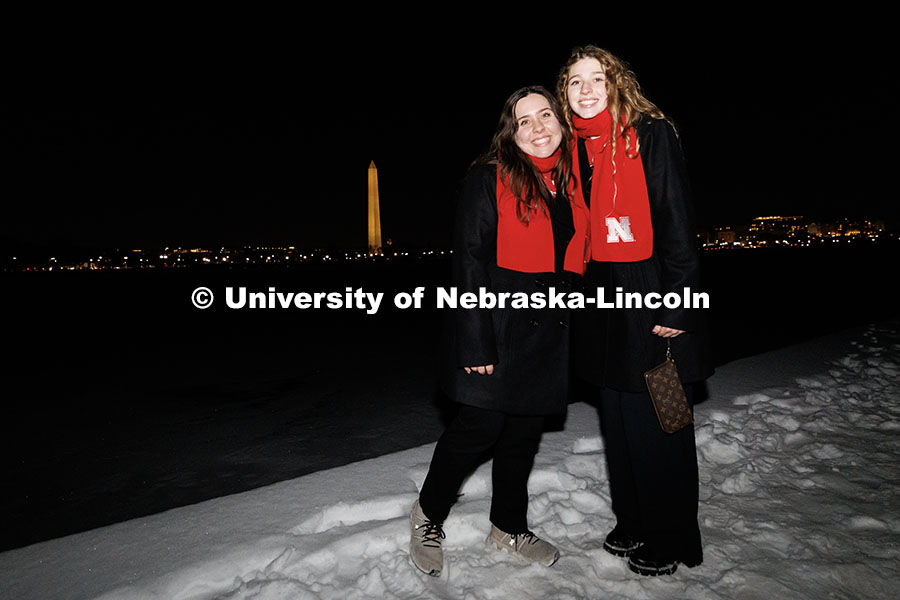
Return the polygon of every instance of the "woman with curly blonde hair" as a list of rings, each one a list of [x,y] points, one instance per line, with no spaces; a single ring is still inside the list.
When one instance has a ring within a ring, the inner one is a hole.
[[[576,375],[593,386],[598,400],[616,527],[606,536],[605,550],[628,559],[631,570],[643,575],[673,574],[679,562],[691,568],[703,562],[698,518],[698,473],[693,425],[666,434],[660,426],[642,374],[664,361],[669,343],[689,402],[693,403],[694,387],[712,373],[702,314],[694,308],[646,307],[579,311],[573,324],[573,364]],[[661,294],[699,288],[692,203],[684,161],[674,127],[655,104],[644,96],[633,72],[615,55],[594,45],[576,48],[559,74],[556,93],[578,138],[572,160],[591,219],[591,258],[583,281],[587,289]]]

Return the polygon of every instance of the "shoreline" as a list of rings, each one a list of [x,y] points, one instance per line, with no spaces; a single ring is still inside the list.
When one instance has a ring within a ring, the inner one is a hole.
[[[231,311],[223,306],[201,312],[190,305],[190,291],[199,284],[275,284],[291,290],[322,283],[283,273],[233,273],[198,281],[196,273],[176,273],[174,277],[108,277],[105,284],[60,311],[59,292],[81,288],[39,287],[8,295],[2,300],[18,355],[3,367],[2,383],[9,392],[7,435],[0,441],[9,492],[0,503],[4,519],[0,551],[261,486],[437,440],[454,408],[438,391],[436,375],[442,313],[425,303],[423,309],[402,311],[390,304],[375,315],[355,314],[362,311]],[[804,363],[814,366],[830,345],[822,339],[897,316],[888,281],[868,276],[882,271],[878,264],[859,264],[852,280],[843,275],[857,263],[848,259],[847,264],[788,263],[782,272],[772,272],[772,262],[728,263],[733,268],[715,271],[710,317],[717,369],[744,358],[803,344]],[[341,286],[361,287],[394,293],[443,284],[447,273],[435,264],[396,269],[354,269],[334,275]],[[846,283],[848,299],[865,283],[874,308],[868,309],[860,302],[847,308],[828,297],[808,307],[816,292],[801,289],[816,280],[820,291],[832,286],[832,279]],[[758,305],[764,298],[784,302],[782,312],[768,312]],[[786,288],[794,281],[793,293],[772,294],[767,286]],[[748,373],[746,377],[767,382],[775,373]]]

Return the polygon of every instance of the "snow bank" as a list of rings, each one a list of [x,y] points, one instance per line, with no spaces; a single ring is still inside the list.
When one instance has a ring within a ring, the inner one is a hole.
[[[585,403],[571,405],[564,430],[545,434],[530,482],[530,526],[557,545],[563,555],[555,566],[525,565],[483,543],[489,528],[490,464],[483,465],[463,486],[463,496],[446,523],[445,570],[440,579],[419,574],[408,561],[408,512],[429,465],[433,444],[317,473],[263,488],[0,554],[0,598],[85,599],[247,600],[389,598],[749,598],[889,598],[900,579],[900,482],[897,477],[900,452],[900,324],[873,325],[833,346],[842,349],[812,374],[789,378],[791,354],[802,363],[798,348],[725,365],[710,383],[712,398],[696,408],[701,487],[700,519],[705,543],[705,563],[694,569],[681,568],[670,578],[642,578],[628,571],[625,561],[602,551],[603,537],[613,525],[596,411]],[[777,372],[781,386],[765,387],[741,375]]]

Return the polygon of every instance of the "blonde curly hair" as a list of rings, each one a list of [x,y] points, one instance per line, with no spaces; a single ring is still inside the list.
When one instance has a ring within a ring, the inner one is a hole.
[[[662,119],[672,123],[655,104],[645,97],[635,76],[626,63],[608,51],[593,45],[587,45],[574,48],[568,60],[559,73],[556,92],[567,122],[572,126],[572,113],[567,94],[570,67],[584,58],[594,58],[601,64],[606,81],[607,107],[614,125],[614,133],[611,137],[612,148],[614,156],[617,139],[624,137],[626,141],[625,154],[631,158],[636,157],[639,150],[637,137],[625,135],[642,116],[646,115],[653,118]],[[631,148],[631,137],[635,139],[634,148]]]

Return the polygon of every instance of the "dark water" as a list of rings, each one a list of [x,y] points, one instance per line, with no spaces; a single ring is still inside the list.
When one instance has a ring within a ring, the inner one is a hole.
[[[2,366],[4,483],[0,551],[243,490],[436,440],[451,409],[436,391],[433,374],[442,316],[434,307],[434,288],[449,285],[449,266],[444,259],[380,264],[343,263],[290,269],[125,271],[1,274],[4,347],[8,350]],[[709,314],[718,364],[898,314],[890,273],[900,254],[895,246],[702,253],[704,283],[711,302]],[[386,294],[377,315],[356,309],[229,309],[224,305],[226,285],[261,292],[345,292],[347,287]],[[422,310],[394,308],[393,295],[426,287]],[[217,297],[212,309],[198,310],[191,303],[191,292],[199,286],[209,287]]]

